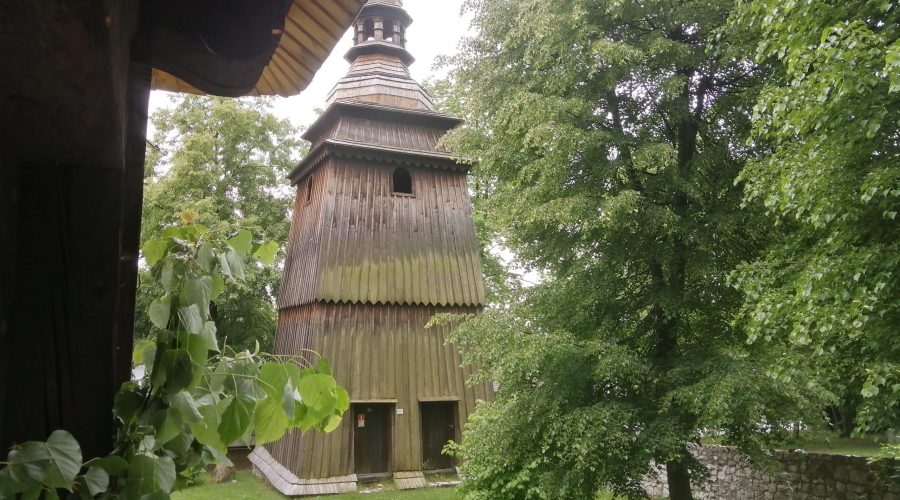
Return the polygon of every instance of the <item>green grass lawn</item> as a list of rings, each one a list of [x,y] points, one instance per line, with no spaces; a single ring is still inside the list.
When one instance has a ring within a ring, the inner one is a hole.
[[[209,476],[204,476],[202,484],[177,492],[172,495],[173,500],[198,500],[245,499],[280,500],[285,498],[265,482],[254,477],[250,471],[242,470],[236,473],[236,482],[216,485],[207,483]],[[420,490],[404,491],[386,491],[378,493],[360,493],[340,495],[333,495],[325,497],[309,497],[315,499],[342,500],[359,499],[382,500],[460,500],[452,488],[429,488]]]
[[[815,433],[788,440],[774,448],[778,449],[787,450],[800,449],[810,453],[836,454],[869,457],[883,456],[882,443],[874,437],[843,438],[831,433]],[[719,438],[704,438],[702,444],[722,444]]]
[[[821,453],[850,455],[868,457],[877,457],[883,454],[880,443],[874,438],[869,437],[851,438],[844,438],[824,435],[826,436],[818,436],[802,437],[795,441],[792,441],[778,448],[787,449],[795,449],[799,448],[811,453]]]

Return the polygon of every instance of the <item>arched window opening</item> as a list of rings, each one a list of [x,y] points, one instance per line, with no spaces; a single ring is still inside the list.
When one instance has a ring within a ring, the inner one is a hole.
[[[308,178],[308,179],[306,183],[305,190],[305,202],[306,204],[310,203],[312,198],[313,182],[312,177]]]
[[[363,30],[364,36],[364,40],[368,41],[370,40],[374,40],[375,36],[375,28],[373,19],[367,19],[364,23]]]
[[[412,183],[412,177],[408,170],[404,168],[398,168],[393,172],[392,181],[392,191],[396,194],[413,194]]]

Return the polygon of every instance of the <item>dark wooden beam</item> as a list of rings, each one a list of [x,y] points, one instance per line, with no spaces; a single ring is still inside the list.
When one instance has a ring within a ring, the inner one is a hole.
[[[68,0],[14,0],[0,4],[0,46],[7,48],[0,57],[0,197],[0,286],[0,448],[31,439],[45,439],[52,430],[65,427],[80,441],[86,458],[110,452],[114,433],[112,410],[114,393],[129,374],[147,108],[150,80],[148,42],[139,27],[139,2]]]

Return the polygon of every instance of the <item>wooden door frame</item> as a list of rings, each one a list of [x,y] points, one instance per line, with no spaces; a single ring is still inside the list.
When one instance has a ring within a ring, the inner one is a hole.
[[[394,441],[395,427],[396,400],[377,400],[365,401],[355,400],[351,402],[351,407],[353,418],[351,440],[351,448],[352,470],[357,476],[360,481],[365,481],[366,478],[389,478],[393,472],[394,458]],[[361,406],[378,406],[387,408],[387,413],[385,439],[385,445],[388,449],[387,454],[387,471],[383,473],[363,474],[356,473],[356,437],[356,408]]]
[[[428,405],[441,404],[451,406],[454,430],[453,440],[458,443],[461,441],[461,435],[459,411],[460,399],[453,397],[440,398],[419,398],[419,427],[420,463],[423,471],[427,470],[439,472],[445,469],[424,469],[425,459],[425,426],[423,406]],[[450,457],[451,464],[454,466],[458,465],[458,461],[456,457]]]

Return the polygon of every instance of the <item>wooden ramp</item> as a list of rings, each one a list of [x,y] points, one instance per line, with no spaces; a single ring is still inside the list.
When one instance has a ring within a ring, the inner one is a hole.
[[[397,487],[401,490],[415,489],[428,487],[428,483],[425,479],[423,472],[419,471],[411,471],[407,472],[394,472],[393,475],[394,481]]]
[[[357,478],[356,474],[345,476],[320,479],[301,479],[277,462],[264,447],[258,446],[248,457],[255,467],[278,491],[287,496],[308,496],[353,493],[357,491]]]

